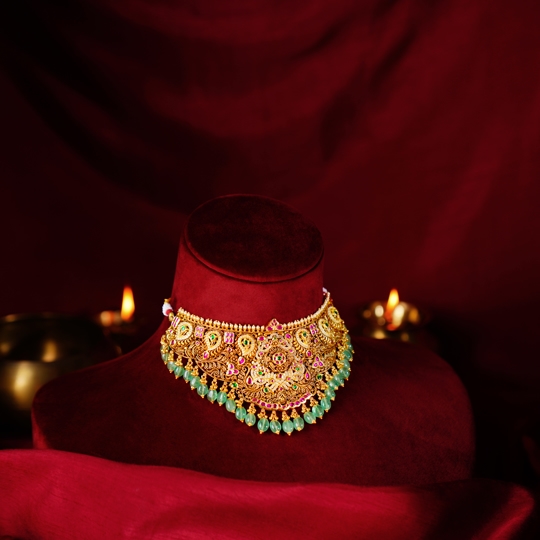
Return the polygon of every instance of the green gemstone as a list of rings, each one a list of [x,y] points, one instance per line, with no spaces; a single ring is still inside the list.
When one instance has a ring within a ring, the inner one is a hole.
[[[269,427],[269,422],[267,418],[262,418],[258,421],[257,426],[258,430],[262,433],[267,431]]]
[[[317,374],[316,378],[319,380],[323,379],[322,378],[322,374],[320,373],[318,374]]]
[[[334,379],[339,386],[343,385],[344,381],[344,379],[342,375],[338,372],[334,377]]]
[[[167,368],[168,368],[170,372],[172,372],[176,366],[174,362],[168,362],[167,364]]]
[[[256,424],[256,418],[255,414],[251,413],[247,413],[245,417],[245,423],[250,427]]]
[[[327,384],[329,388],[330,388],[335,391],[336,390],[339,388],[340,384],[335,381],[335,379],[331,379]]]
[[[169,355],[168,353],[162,353],[161,356],[162,360],[166,363],[167,363]]]
[[[232,387],[236,388],[238,387],[238,383],[234,382],[232,382],[231,385]]]
[[[206,396],[209,391],[208,386],[203,384],[200,384],[197,389],[197,393],[202,397]]]
[[[233,413],[231,412],[235,412],[236,406],[236,405],[235,401],[231,399],[227,399],[226,403],[225,404],[227,411]]]
[[[344,368],[349,368],[350,370],[350,363],[348,359],[344,358],[342,361],[342,363]]]
[[[312,407],[312,411],[313,415],[319,418],[322,418],[324,414],[324,410],[320,405],[316,405]]]
[[[246,417],[247,412],[245,408],[243,407],[238,407],[235,412],[235,414],[236,418],[240,421],[244,421]]]
[[[301,431],[304,427],[304,420],[300,417],[298,417],[294,419],[294,427],[297,431]]]
[[[183,375],[184,371],[184,367],[180,365],[181,366],[176,366],[174,369],[174,373],[176,377],[180,377]]]
[[[228,398],[227,393],[223,392],[219,392],[217,396],[217,401],[219,405],[222,405],[226,403]]]
[[[201,385],[201,381],[199,377],[198,376],[194,376],[190,381],[190,384],[192,388],[196,389]]]
[[[190,371],[186,370],[185,369],[183,376],[183,377],[186,382],[190,382],[193,377],[192,373]]]
[[[346,334],[345,339],[346,337],[346,339],[349,344],[351,343],[351,339],[349,334]]]
[[[343,377],[344,380],[348,378],[350,374],[350,369],[344,367],[339,370],[339,374]]]
[[[280,433],[281,429],[281,424],[278,420],[274,420],[270,422],[270,429],[273,433],[278,434]]]
[[[268,393],[269,391],[270,390],[266,387],[263,389],[264,393]]]
[[[217,390],[213,389],[210,389],[207,395],[207,399],[211,402],[213,403],[217,398],[218,394]]]
[[[350,359],[352,356],[352,354],[350,350],[347,349],[342,352],[342,357],[345,358]]]
[[[304,413],[304,419],[306,423],[310,424],[314,424],[316,420],[315,416],[310,412],[308,411]]]
[[[283,431],[288,434],[292,433],[294,429],[294,425],[292,421],[291,420],[287,420],[283,422],[282,427]]]
[[[335,392],[332,388],[328,387],[325,392],[326,397],[332,400],[335,398]]]
[[[328,411],[331,407],[331,402],[329,398],[325,397],[326,398],[321,399],[320,404],[321,407],[326,411]]]

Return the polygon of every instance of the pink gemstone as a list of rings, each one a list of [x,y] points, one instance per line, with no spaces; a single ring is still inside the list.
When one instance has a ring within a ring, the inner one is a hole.
[[[238,362],[241,366],[242,365],[245,363],[245,359],[243,357],[239,357]]]
[[[269,325],[267,328],[267,331],[271,331],[272,329],[271,325],[270,327]]]
[[[258,339],[260,340],[258,341],[264,341],[264,336],[260,336]]]
[[[309,357],[312,355],[311,351],[307,351],[306,355]]]
[[[310,378],[310,373],[308,372],[306,372],[305,377],[308,381]]]
[[[251,385],[253,382],[251,377],[248,377],[246,381],[247,383],[247,384]]]
[[[292,336],[288,333],[284,336],[288,339],[292,338],[290,337]]]
[[[282,328],[282,325],[278,325],[277,328],[278,330],[282,330],[283,326]]]
[[[272,404],[272,408],[277,408],[277,404],[273,403],[275,404]]]
[[[206,351],[203,355],[203,356],[205,359],[209,357],[209,353],[207,352]]]

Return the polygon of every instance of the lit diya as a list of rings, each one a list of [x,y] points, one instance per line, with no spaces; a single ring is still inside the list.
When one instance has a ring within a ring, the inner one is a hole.
[[[95,319],[96,321],[117,346],[119,353],[124,353],[134,348],[137,343],[136,335],[140,328],[139,322],[135,316],[135,305],[133,292],[130,286],[126,285],[123,290],[122,301],[120,310],[105,310],[99,313]]]
[[[423,328],[429,319],[428,313],[413,304],[401,301],[397,289],[392,289],[386,301],[374,301],[364,307],[360,314],[362,320],[361,331],[363,336],[379,339],[392,339],[426,345],[430,348],[435,348],[434,340]]]

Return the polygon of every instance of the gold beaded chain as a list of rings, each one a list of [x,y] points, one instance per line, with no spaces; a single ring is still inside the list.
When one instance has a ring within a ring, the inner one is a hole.
[[[161,356],[168,369],[177,378],[181,377],[202,397],[223,406],[239,420],[249,426],[257,425],[261,434],[268,430],[278,435],[282,430],[289,435],[295,430],[301,431],[306,423],[313,424],[330,409],[336,392],[349,377],[353,351],[347,329],[329,295],[326,291],[323,304],[313,315],[283,325],[274,318],[267,326],[234,324],[201,318],[180,308],[175,315],[167,299],[163,310],[171,323],[161,340]]]

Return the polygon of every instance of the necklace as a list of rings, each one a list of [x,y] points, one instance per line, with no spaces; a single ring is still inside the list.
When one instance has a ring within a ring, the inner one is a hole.
[[[181,308],[175,314],[167,299],[162,309],[171,324],[161,339],[161,357],[167,368],[177,378],[182,377],[186,383],[202,397],[222,405],[240,421],[251,427],[256,424],[260,434],[269,431],[278,434],[282,431],[289,435],[295,430],[300,431],[308,424],[314,424],[329,411],[337,391],[349,376],[353,350],[347,328],[333,304],[329,293],[325,291],[323,304],[313,315],[283,325],[274,318],[265,326],[232,324],[198,317]]]

